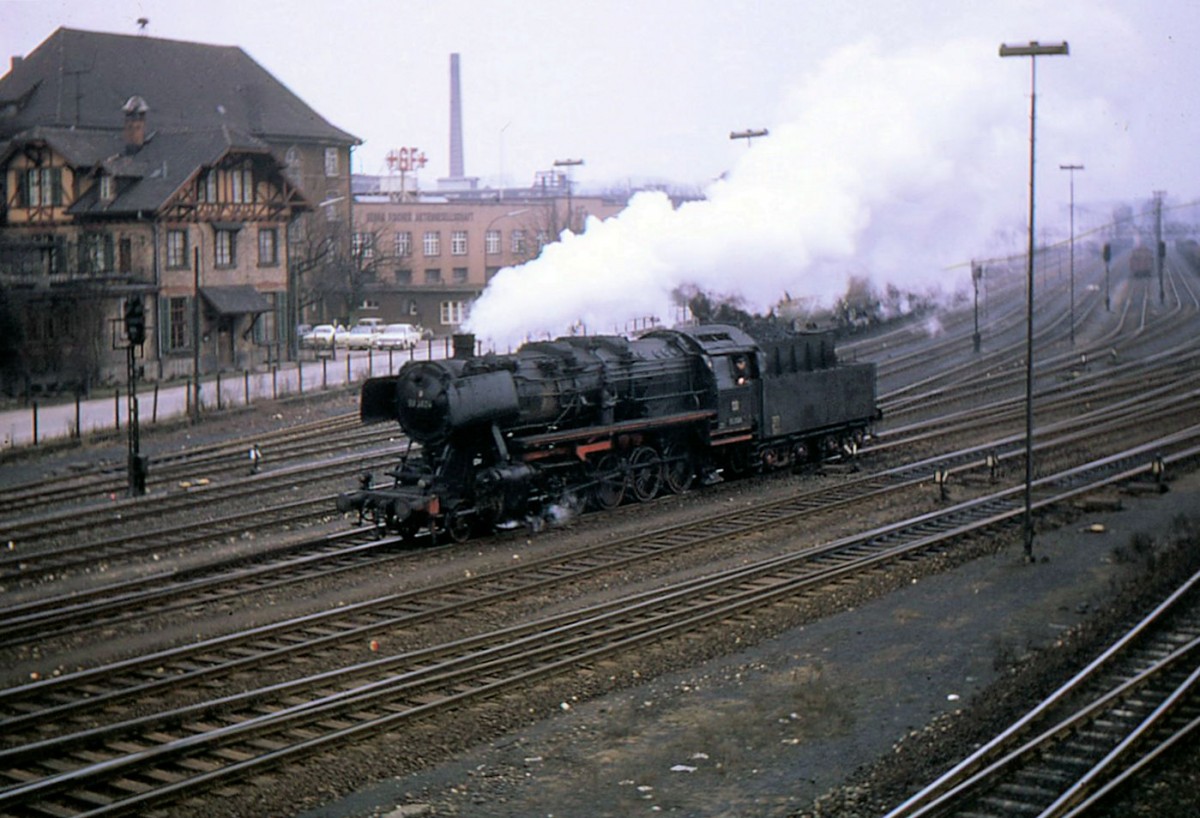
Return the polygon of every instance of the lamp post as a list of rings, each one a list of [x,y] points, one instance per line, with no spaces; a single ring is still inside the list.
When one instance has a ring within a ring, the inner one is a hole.
[[[1033,474],[1033,319],[1035,228],[1035,155],[1036,133],[1036,60],[1037,56],[1069,55],[1069,48],[1066,42],[1046,44],[1033,41],[1025,45],[999,45],[999,57],[1030,57],[1031,70],[1029,192],[1029,220],[1027,270],[1026,351],[1026,457],[1023,528],[1025,557],[1028,562],[1033,560],[1032,486]]]
[[[979,327],[979,289],[984,273],[983,266],[972,261],[972,278],[974,293],[974,319],[973,350],[978,354],[981,350],[981,335]]]
[[[572,181],[568,171],[566,176],[566,180],[568,204],[566,224],[567,229],[574,233],[573,221],[572,200]],[[580,166],[584,164],[584,159],[566,159],[562,160],[556,160],[552,163],[554,167],[568,167]]]
[[[742,131],[732,131],[729,136],[730,140],[745,139],[749,149],[753,138],[762,137],[769,135],[769,130],[765,128],[760,129],[749,129]]]
[[[485,284],[486,282],[486,270],[487,266],[486,262],[487,250],[487,236],[493,225],[500,220],[523,214],[529,211],[531,208],[519,208],[521,209],[512,210],[498,215],[489,221],[485,229],[484,239],[485,245],[484,249],[485,263]],[[503,241],[501,241],[499,253],[503,254]]]
[[[1078,170],[1084,170],[1084,164],[1060,164],[1059,169],[1069,171],[1070,177],[1070,215],[1069,219],[1070,227],[1069,256],[1070,306],[1070,342],[1073,347],[1075,342],[1074,285],[1074,172]]]

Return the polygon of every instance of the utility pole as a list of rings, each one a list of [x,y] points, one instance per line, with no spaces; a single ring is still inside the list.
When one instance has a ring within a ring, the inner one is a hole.
[[[567,191],[568,208],[567,209],[566,228],[573,233],[575,232],[574,227],[572,195],[573,183],[569,171],[565,173],[565,179]],[[584,159],[565,159],[563,160],[556,160],[552,163],[554,167],[572,167],[584,165]]]
[[[979,353],[981,350],[981,336],[979,326],[979,289],[984,273],[983,265],[972,262],[972,279],[974,291],[974,322],[973,345],[974,352]]]
[[[1033,445],[1033,333],[1035,226],[1035,156],[1036,134],[1036,63],[1038,56],[1069,55],[1069,46],[1067,42],[1047,44],[1032,41],[1025,45],[999,45],[999,57],[1030,57],[1030,78],[1029,197],[1029,217],[1027,271],[1026,328],[1025,471],[1023,531],[1025,560],[1033,563],[1033,545],[1034,533],[1032,517]]]
[[[1162,236],[1162,208],[1165,191],[1159,190],[1153,192],[1155,203],[1155,258],[1160,294],[1160,304],[1165,304],[1164,268],[1165,256],[1165,247]]]
[[[1070,175],[1070,254],[1069,259],[1070,279],[1070,343],[1074,347],[1075,339],[1075,318],[1074,307],[1075,301],[1074,274],[1074,173],[1078,170],[1084,170],[1084,164],[1060,164],[1060,169],[1069,171]]]

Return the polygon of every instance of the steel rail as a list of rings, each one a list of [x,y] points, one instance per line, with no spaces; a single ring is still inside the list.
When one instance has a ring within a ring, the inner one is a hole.
[[[1015,519],[1022,511],[1014,501],[1021,489],[1013,488],[973,502],[816,548],[648,593],[624,608],[604,606],[598,615],[588,608],[573,613],[574,621],[551,620],[542,632],[415,671],[420,678],[400,674],[294,704],[276,712],[242,715],[226,725],[201,722],[189,736],[154,732],[117,742],[113,749],[82,760],[75,769],[61,769],[64,757],[39,776],[30,770],[21,774],[35,777],[0,790],[0,808],[31,804],[88,815],[121,814],[277,765],[293,757],[396,726],[439,705],[443,707],[522,686],[632,648],[695,630],[795,595],[834,578],[854,574]],[[1150,467],[1146,465],[1096,477],[1097,485],[1130,478]],[[1131,451],[1092,465],[1110,473],[1113,463],[1138,456]],[[1044,489],[1067,476],[1055,476],[1042,481]],[[1042,504],[1061,501],[1062,494],[1039,499]],[[1197,456],[1195,448],[1171,456]],[[403,683],[416,681],[417,688],[402,689]]]
[[[1200,647],[1200,640],[1193,637],[1187,645],[1180,647],[1172,629],[1162,633],[1163,623],[1186,603],[1195,606],[1195,594],[1200,591],[1200,573],[1194,574],[1080,671],[997,736],[889,812],[886,818],[913,818],[940,814],[976,795],[978,789],[993,788],[1000,773],[1056,738],[1071,733],[1074,724],[1092,718],[1112,701],[1124,702],[1123,693],[1136,688],[1145,695],[1144,685],[1182,658],[1190,658],[1185,669],[1193,671],[1184,684],[1190,689],[1195,683],[1195,656]],[[1032,811],[1042,814],[1062,814],[1078,808],[1087,797],[1111,792],[1117,780],[1128,781],[1132,771],[1126,769],[1112,775],[1111,781],[1092,786],[1104,771],[1114,766],[1134,735],[1132,730],[1120,740],[1112,741],[1104,759],[1073,776],[1065,786]],[[1190,632],[1200,631],[1200,614],[1192,607]],[[1050,727],[1039,727],[1051,714],[1068,710],[1069,717],[1053,719]],[[1169,690],[1154,694],[1161,705],[1171,698]],[[1081,706],[1070,703],[1091,688]],[[1139,730],[1152,724],[1150,719],[1139,721]],[[1147,650],[1135,654],[1136,647],[1149,643]],[[1135,762],[1124,766],[1142,768],[1144,763]],[[1032,739],[1023,738],[1036,730],[1040,733]]]

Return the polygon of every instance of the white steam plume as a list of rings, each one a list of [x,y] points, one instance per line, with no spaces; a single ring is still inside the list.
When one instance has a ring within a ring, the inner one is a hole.
[[[765,313],[787,293],[828,305],[845,293],[849,277],[868,278],[879,289],[891,283],[909,292],[952,291],[970,280],[965,262],[994,250],[996,234],[1023,225],[1027,149],[1028,73],[1005,70],[993,43],[958,41],[887,54],[872,41],[837,52],[787,97],[768,137],[755,141],[724,180],[711,185],[706,198],[673,209],[665,194],[639,192],[619,215],[603,221],[591,219],[581,235],[566,234],[530,263],[500,271],[475,305],[467,329],[502,348],[529,337],[561,335],[580,321],[591,332],[610,332],[636,317],[673,315],[674,293],[683,286],[738,300],[748,309]]]

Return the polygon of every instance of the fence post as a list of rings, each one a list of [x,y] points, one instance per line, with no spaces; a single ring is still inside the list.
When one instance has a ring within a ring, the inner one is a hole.
[[[243,373],[244,397],[244,405],[248,407],[251,405],[249,390],[249,374],[248,370],[244,370]]]
[[[347,349],[346,358],[346,378],[345,383],[348,387],[352,380],[352,353]]]
[[[114,390],[114,413],[115,429],[119,432],[121,428],[120,413],[120,392],[119,388]]]
[[[81,418],[81,393],[77,388],[75,391],[74,411],[75,417],[75,431],[74,436],[77,440],[82,439]]]
[[[304,391],[303,362],[300,358],[297,359],[298,381],[298,392],[302,397]]]
[[[216,374],[215,384],[217,401],[216,407],[218,411],[222,411],[223,407],[221,384],[221,373],[219,370]]]
[[[277,401],[278,397],[277,377],[278,371],[278,365],[273,365],[271,370],[272,380],[272,399]]]
[[[157,421],[157,414],[160,384],[155,381],[154,388],[151,421],[154,425]]]
[[[32,423],[33,445],[37,446],[39,442],[39,422],[38,403],[36,399],[31,402],[32,408]]]
[[[328,388],[327,371],[328,358],[322,358],[322,390],[326,390]]]

